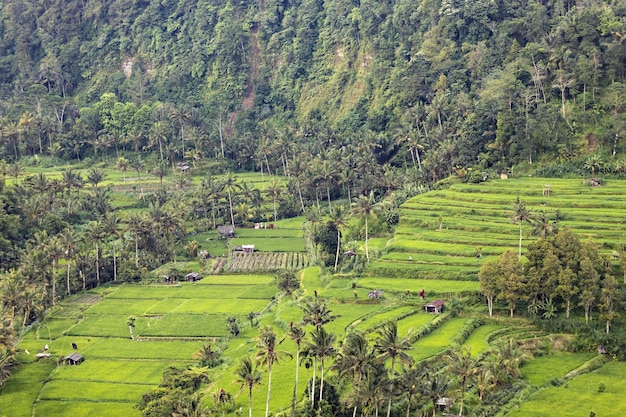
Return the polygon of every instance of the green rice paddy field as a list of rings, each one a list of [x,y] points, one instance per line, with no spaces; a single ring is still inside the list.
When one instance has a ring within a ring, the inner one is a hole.
[[[447,189],[434,191],[414,197],[401,207],[400,223],[396,231],[396,236],[387,243],[386,253],[369,268],[376,275],[418,278],[439,278],[460,279],[475,278],[481,266],[486,260],[494,259],[507,249],[516,249],[519,243],[519,225],[511,221],[513,206],[518,196],[528,209],[537,214],[545,213],[553,218],[557,210],[563,219],[557,225],[561,228],[570,228],[584,240],[591,237],[604,253],[610,253],[626,240],[626,231],[623,214],[626,210],[626,192],[623,181],[607,180],[601,187],[589,187],[580,179],[515,178],[506,180],[495,180],[478,184],[455,184]],[[531,236],[532,225],[526,224],[523,228],[523,247],[537,238]],[[550,190],[549,196],[542,193],[547,185]]]
[[[300,322],[303,313],[295,300],[276,298],[278,291],[271,275],[218,275],[179,285],[126,285],[105,287],[67,299],[41,325],[26,334],[19,346],[21,366],[4,386],[0,398],[0,414],[12,417],[43,416],[140,416],[134,406],[143,394],[158,385],[165,368],[174,365],[183,367],[197,362],[193,355],[205,342],[216,341],[224,347],[223,364],[211,371],[209,393],[223,388],[234,395],[237,404],[247,409],[247,399],[234,382],[234,369],[242,355],[255,355],[258,329],[250,326],[246,315],[260,311],[258,326],[272,325],[281,340],[290,322]],[[473,280],[485,259],[494,259],[507,248],[517,248],[519,228],[510,220],[513,204],[518,195],[531,211],[551,213],[558,209],[563,218],[559,227],[570,227],[583,238],[592,237],[606,254],[625,240],[622,214],[626,212],[626,188],[622,182],[608,181],[602,187],[590,188],[578,180],[524,178],[475,184],[458,184],[413,198],[403,205],[395,238],[374,238],[369,248],[381,250],[383,256],[371,264],[362,278],[322,279],[318,267],[306,268],[302,274],[302,296],[317,294],[328,299],[330,308],[338,317],[326,327],[340,339],[351,329],[366,331],[372,339],[378,326],[386,320],[397,319],[401,338],[428,325],[435,316],[424,313],[417,293],[424,288],[428,297],[447,298],[459,293],[478,292],[478,283]],[[551,355],[531,360],[522,369],[525,379],[541,388],[508,416],[588,416],[592,410],[599,416],[626,416],[626,408],[619,396],[625,389],[622,376],[626,365],[612,362],[592,373],[578,376],[559,388],[548,385],[549,380],[562,377],[594,355]],[[303,251],[302,218],[281,222],[277,229],[242,229],[234,243],[254,243],[260,249],[273,252]],[[410,355],[420,361],[444,352],[467,324],[468,317],[449,318],[417,341]],[[476,357],[491,347],[491,334],[526,334],[533,331],[502,321],[478,326],[463,343]],[[275,413],[289,407],[295,363],[287,358],[274,367],[271,408]],[[226,245],[211,231],[189,236],[211,250],[225,251]],[[74,342],[86,360],[80,366],[57,366],[56,360],[72,352]],[[133,191],[116,189],[116,208],[132,211]],[[241,334],[229,339],[225,320],[235,315],[240,321]],[[254,410],[264,410],[266,384],[254,396]],[[48,343],[52,359],[36,361],[34,356]],[[378,288],[386,293],[380,300],[368,300],[367,293]],[[311,371],[301,367],[300,389],[302,393]],[[107,171],[111,185],[123,180],[121,172]],[[135,317],[134,340],[129,339],[128,317]],[[295,344],[287,338],[280,347],[295,353]],[[531,241],[529,225],[524,228],[524,245]],[[550,184],[550,197],[541,194],[546,184]],[[605,392],[597,393],[600,382],[606,385]],[[151,177],[150,184],[158,187],[158,181]],[[130,187],[132,173],[126,173]],[[248,180],[258,181],[259,173]]]

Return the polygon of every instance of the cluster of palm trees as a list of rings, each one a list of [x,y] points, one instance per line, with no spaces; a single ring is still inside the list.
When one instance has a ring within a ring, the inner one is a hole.
[[[248,395],[248,414],[253,416],[252,399],[254,389],[263,383],[264,377],[261,368],[267,368],[267,387],[265,415],[269,415],[273,364],[286,357],[295,357],[295,378],[290,415],[347,415],[377,416],[385,412],[387,417],[406,413],[407,417],[417,409],[425,415],[430,410],[436,416],[438,402],[450,395],[458,400],[458,415],[464,414],[466,392],[472,391],[472,402],[475,407],[488,406],[486,399],[488,394],[507,387],[519,376],[519,367],[524,358],[523,350],[514,340],[508,340],[480,356],[473,356],[468,348],[456,346],[434,359],[416,363],[410,353],[415,341],[410,335],[400,337],[396,320],[383,323],[373,337],[360,331],[350,331],[339,344],[335,334],[328,332],[325,326],[335,318],[322,298],[304,298],[302,305],[304,314],[301,324],[291,323],[283,340],[290,338],[296,345],[296,354],[279,349],[280,342],[272,326],[264,326],[259,332],[256,357],[243,357],[236,370],[237,382]],[[341,391],[341,403],[331,405],[325,398],[328,370],[332,371],[331,385]],[[312,370],[312,375],[303,397],[298,394],[299,370],[302,363]],[[307,336],[306,326],[312,326]]]

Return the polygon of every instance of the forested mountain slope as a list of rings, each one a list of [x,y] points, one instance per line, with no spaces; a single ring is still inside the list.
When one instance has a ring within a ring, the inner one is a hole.
[[[305,149],[317,154],[320,149],[345,148],[355,155],[362,151],[380,164],[422,164],[429,180],[449,175],[456,165],[507,168],[523,161],[579,161],[597,148],[609,155],[619,154],[624,137],[624,112],[626,108],[626,6],[620,0],[392,0],[386,1],[308,0],[255,2],[210,0],[6,0],[0,8],[0,81],[3,158],[8,159],[31,153],[55,153],[70,159],[118,146],[145,149],[156,130],[171,136],[184,137],[186,124],[191,124],[203,138],[194,150],[206,156],[223,155],[234,159],[241,168],[252,168],[266,144],[286,139],[287,151],[271,153],[285,158]],[[113,92],[121,114],[110,116],[111,110],[97,105],[103,94]],[[609,167],[620,172],[625,165],[617,160]],[[582,169],[582,162],[570,165],[570,170]],[[123,111],[121,104],[135,103]],[[310,147],[314,140],[325,145]]]

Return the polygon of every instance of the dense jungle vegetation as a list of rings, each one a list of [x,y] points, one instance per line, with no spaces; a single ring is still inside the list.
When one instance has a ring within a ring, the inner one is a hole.
[[[296,159],[305,170],[314,159],[334,161],[333,166],[378,174],[382,167],[413,167],[426,178],[437,180],[462,167],[509,169],[517,164],[547,162],[546,173],[581,172],[588,153],[597,153],[593,164],[621,172],[624,161],[611,159],[622,150],[626,96],[626,9],[621,1],[566,0],[522,1],[297,1],[224,2],[216,1],[3,1],[0,17],[0,84],[2,127],[2,159],[46,153],[73,160],[119,150],[157,150],[174,159],[222,156],[240,169],[297,170],[291,160]]]
[[[302,216],[312,261],[333,272],[362,273],[370,259],[367,236],[388,232],[398,225],[400,204],[423,191],[443,187],[448,177],[476,183],[502,173],[551,177],[582,176],[621,178],[626,175],[626,6],[621,0],[325,0],[260,0],[256,2],[209,0],[5,0],[0,7],[0,292],[3,309],[0,325],[0,381],[9,377],[15,363],[15,348],[20,330],[40,321],[63,297],[112,281],[136,281],[157,276],[150,271],[185,256],[198,261],[198,242],[188,237],[227,224],[238,227]],[[624,288],[614,277],[624,272],[626,255],[621,241],[604,246],[602,255],[591,241],[583,243],[566,229],[528,245],[522,261],[522,227],[533,220],[521,200],[509,207],[515,226],[519,222],[519,253],[490,254],[478,276],[491,313],[494,298],[511,315],[525,307],[532,323],[546,332],[578,332],[578,351],[593,350],[600,334],[610,354],[623,360],[626,343],[620,324]],[[511,399],[506,393],[518,388],[520,346],[502,344],[493,356],[496,370],[507,360],[514,364],[492,393],[493,403],[483,403],[483,390],[475,391],[475,413],[489,414]],[[379,337],[374,348],[362,334],[346,339],[344,357],[352,345],[363,348],[372,382],[386,378],[384,338],[397,342],[397,326],[391,322],[370,333]],[[164,377],[161,391],[144,396],[140,408],[146,416],[169,388],[187,384],[186,400],[206,380],[172,369]],[[418,390],[423,399],[429,383],[434,394],[423,410],[436,413],[435,400],[446,393],[448,381],[438,381],[444,368],[431,365]],[[304,413],[322,412],[322,395],[346,399],[346,386],[320,386],[315,402],[315,373]],[[272,367],[276,338],[273,328],[260,328],[258,360]],[[242,385],[258,385],[258,370],[244,359],[237,370]],[[391,413],[391,393],[376,392],[378,402],[366,410]],[[309,322],[321,345],[336,342],[319,323]],[[315,289],[316,297],[301,301],[303,310],[318,308],[331,315]],[[294,274],[279,282],[288,297],[301,285]],[[458,345],[445,362],[458,363],[472,356]],[[364,256],[340,263],[340,252],[360,253],[364,241]],[[366,374],[360,370],[346,371],[335,364],[336,378]],[[571,324],[570,306],[586,323]],[[555,311],[563,302],[568,306],[565,319]],[[263,187],[246,173],[261,172]],[[413,261],[409,244],[400,262]],[[543,212],[546,229],[555,222]],[[311,355],[322,360],[322,385],[325,353]],[[620,265],[606,253],[614,248]],[[589,324],[595,310],[601,321]],[[465,337],[479,325],[470,322]],[[300,233],[282,237],[300,240]],[[453,304],[453,316],[463,309]],[[284,332],[302,331],[296,325]]]

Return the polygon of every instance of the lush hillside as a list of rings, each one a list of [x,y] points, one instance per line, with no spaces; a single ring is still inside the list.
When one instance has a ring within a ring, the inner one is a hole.
[[[571,228],[582,240],[593,239],[603,254],[609,255],[618,250],[625,234],[621,219],[626,203],[622,190],[622,181],[610,181],[599,187],[593,187],[578,179],[517,178],[476,184],[458,183],[447,188],[419,195],[406,202],[400,209],[400,221],[393,238],[387,243],[384,254],[371,265],[369,273],[387,276],[430,278],[475,279],[480,268],[486,261],[496,259],[507,249],[517,250],[521,242],[524,254],[528,244],[559,229]],[[519,197],[530,213],[530,218],[523,223],[522,238],[520,243],[520,226],[514,221],[516,201]]]
[[[391,1],[387,2],[328,0],[238,2],[209,0],[135,1],[7,1],[0,8],[0,87],[4,159],[27,154],[48,153],[73,158],[115,150],[152,148],[181,139],[181,149],[170,158],[182,159],[189,150],[197,156],[226,156],[242,167],[266,166],[268,170],[286,169],[288,160],[303,151],[316,156],[323,150],[344,149],[377,163],[420,167],[429,179],[449,175],[456,166],[506,169],[518,163],[571,163],[551,171],[582,171],[586,154],[601,151],[601,169],[624,171],[623,161],[608,158],[623,151],[626,62],[626,9],[621,1],[535,1]]]

